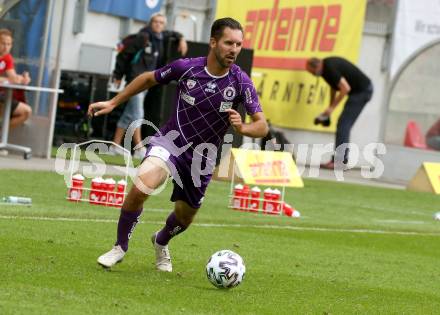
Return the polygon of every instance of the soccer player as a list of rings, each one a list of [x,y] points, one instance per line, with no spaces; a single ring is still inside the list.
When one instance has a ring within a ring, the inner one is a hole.
[[[188,228],[202,203],[206,188],[211,179],[215,163],[216,152],[230,124],[240,134],[251,137],[264,137],[268,131],[267,123],[258,100],[255,88],[247,75],[234,63],[242,48],[243,32],[240,23],[231,18],[223,18],[215,21],[211,27],[210,50],[207,57],[180,59],[155,71],[142,74],[135,79],[121,92],[109,101],[94,103],[89,106],[89,115],[100,115],[109,113],[117,106],[136,94],[157,84],[166,84],[173,80],[178,82],[176,104],[171,117],[155,136],[151,138],[148,144],[146,157],[140,166],[135,181],[122,206],[117,229],[117,239],[113,248],[98,258],[98,263],[104,267],[110,268],[122,260],[128,249],[128,242],[142,212],[144,201],[172,175],[174,180],[174,187],[171,199],[174,203],[174,211],[169,215],[163,228],[152,235],[152,242],[155,249],[157,270],[171,272],[172,267],[168,244],[171,239]],[[244,123],[236,110],[239,104],[243,104],[251,119],[251,123]]]

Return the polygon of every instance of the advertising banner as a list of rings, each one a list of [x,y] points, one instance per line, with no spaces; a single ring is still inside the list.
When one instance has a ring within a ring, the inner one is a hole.
[[[142,21],[148,21],[151,15],[159,11],[162,5],[163,0],[97,0],[90,0],[89,5],[89,9],[90,11],[123,17],[130,18]]]
[[[440,40],[440,1],[424,0],[415,1],[413,0],[398,0],[397,5],[396,21],[393,38],[393,46],[391,66],[391,76],[394,77],[401,66],[417,51],[426,45],[436,40]]]
[[[440,194],[440,163],[428,162],[424,162],[418,170],[407,186],[407,189],[413,191],[428,192],[438,194]]]
[[[218,0],[216,18],[229,16],[238,20],[244,27],[244,47],[254,49],[254,55],[252,79],[256,86],[265,114],[274,126],[334,132],[336,119],[344,106],[339,105],[332,117],[332,125],[328,128],[313,125],[313,119],[329,105],[330,95],[330,88],[322,78],[318,79],[305,71],[306,58],[313,57],[341,56],[356,64],[360,45],[366,5],[366,0],[298,0],[294,1],[280,0],[254,0],[246,1]]]
[[[251,150],[237,149],[235,148],[231,150],[233,159],[231,163],[235,163],[240,174],[245,184],[249,184],[275,186],[298,187],[304,187],[304,185],[294,161],[293,161],[291,153],[285,152]]]

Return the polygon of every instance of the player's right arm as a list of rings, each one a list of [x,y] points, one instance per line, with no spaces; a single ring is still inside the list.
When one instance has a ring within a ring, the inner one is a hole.
[[[111,111],[119,105],[129,100],[133,96],[144,90],[148,89],[159,83],[155,80],[154,71],[150,72],[146,72],[138,76],[119,93],[115,97],[110,100],[102,102],[97,102],[89,105],[88,112],[89,117],[102,115],[110,113]]]
[[[127,101],[133,96],[142,91],[148,89],[157,84],[166,84],[173,80],[178,80],[188,68],[189,59],[179,59],[163,67],[151,72],[146,72],[138,76],[111,100],[104,102],[99,102],[89,105],[88,113],[89,117],[110,113],[117,106]]]

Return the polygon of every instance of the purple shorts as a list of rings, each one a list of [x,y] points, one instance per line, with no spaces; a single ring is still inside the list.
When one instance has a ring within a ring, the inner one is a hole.
[[[215,164],[209,163],[210,167],[212,171],[199,171],[200,167],[192,167],[193,159],[193,151],[189,150],[176,157],[168,152],[162,145],[150,143],[147,147],[146,157],[151,156],[155,156],[161,158],[167,165],[172,174],[174,188],[170,200],[173,202],[180,200],[184,201],[190,205],[191,207],[196,209],[200,208],[208,185],[212,177],[212,173],[214,168]],[[207,159],[200,156],[202,170],[207,167]],[[202,173],[209,173],[207,174],[200,174]]]

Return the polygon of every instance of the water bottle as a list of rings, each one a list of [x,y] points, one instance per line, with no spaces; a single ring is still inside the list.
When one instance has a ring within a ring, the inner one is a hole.
[[[1,199],[4,203],[17,204],[25,204],[29,205],[32,204],[32,199],[27,197],[26,197],[8,196]]]

